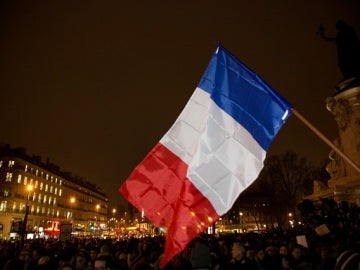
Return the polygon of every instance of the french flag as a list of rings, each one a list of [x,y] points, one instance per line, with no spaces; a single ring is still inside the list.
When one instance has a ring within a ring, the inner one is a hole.
[[[257,75],[219,44],[197,88],[174,124],[139,165],[134,170],[118,191],[158,227],[166,227],[166,240],[165,253],[162,263],[163,267],[177,254],[183,250],[191,240],[208,228],[230,209],[237,198],[258,176],[263,167],[263,164],[269,145],[291,113],[291,106]]]

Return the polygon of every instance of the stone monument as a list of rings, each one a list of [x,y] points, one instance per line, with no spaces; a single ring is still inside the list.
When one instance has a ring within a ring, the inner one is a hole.
[[[326,108],[333,114],[338,127],[338,137],[332,142],[360,168],[360,68],[360,45],[356,45],[356,50],[353,48],[355,44],[350,44],[354,55],[347,55],[347,60],[339,59],[339,47],[338,54],[339,67],[344,77],[335,87],[334,95],[326,99]],[[314,189],[313,194],[305,198],[313,201],[317,201],[323,198],[331,198],[338,202],[346,201],[353,204],[360,205],[360,174],[352,165],[347,162],[334,151],[330,151],[329,156],[330,160],[326,168],[330,176],[330,180],[325,184],[318,181],[314,181]],[[342,20],[339,26],[344,27],[344,23]],[[341,38],[346,39],[344,32]],[[322,31],[322,37],[326,36]],[[350,40],[357,40],[355,37]],[[350,31],[352,36],[355,34]],[[345,48],[340,49],[345,50]]]

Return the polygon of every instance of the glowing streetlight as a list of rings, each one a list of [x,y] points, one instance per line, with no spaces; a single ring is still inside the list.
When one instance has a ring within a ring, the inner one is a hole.
[[[98,203],[95,207],[97,214],[99,213],[100,206]],[[97,220],[97,216],[95,216],[95,220]]]
[[[70,212],[70,215],[72,216],[70,216],[73,221],[73,205],[75,204],[76,200],[76,198],[75,197],[71,197],[69,201],[70,201],[71,214]]]
[[[31,190],[32,192],[34,188],[33,185],[30,184],[26,186],[27,196],[25,211],[25,214],[22,226],[21,235],[21,240],[20,244],[21,248],[23,247],[24,243],[24,241],[26,233],[27,223],[29,208],[29,204],[28,204],[30,196]]]
[[[293,223],[294,221],[292,219],[293,214],[292,213],[288,213],[288,219],[290,228],[291,227],[293,227]]]
[[[75,197],[71,197],[70,199],[70,203],[73,204],[77,201],[76,200]]]
[[[26,191],[28,192],[27,199],[27,203],[26,203],[27,205],[30,197],[31,190],[32,192],[34,188],[33,185],[30,184],[26,186]]]
[[[112,213],[113,217],[113,219],[116,212],[116,209],[114,209],[116,208],[112,209]]]

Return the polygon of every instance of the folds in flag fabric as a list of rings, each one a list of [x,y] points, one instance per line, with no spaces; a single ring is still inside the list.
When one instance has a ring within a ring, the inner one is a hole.
[[[165,254],[161,265],[166,265],[172,257],[183,250],[189,242],[211,225],[230,209],[237,198],[258,176],[263,167],[263,164],[269,145],[291,113],[291,106],[257,75],[219,44],[197,88],[174,124],[138,166],[134,170],[118,191],[132,204],[140,210],[144,210],[144,215],[157,226],[166,228],[166,237]]]

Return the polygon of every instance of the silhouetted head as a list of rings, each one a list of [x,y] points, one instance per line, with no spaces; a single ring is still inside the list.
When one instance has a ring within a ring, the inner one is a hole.
[[[338,29],[342,29],[346,28],[348,24],[344,21],[340,19],[339,19],[336,24],[336,28]]]

